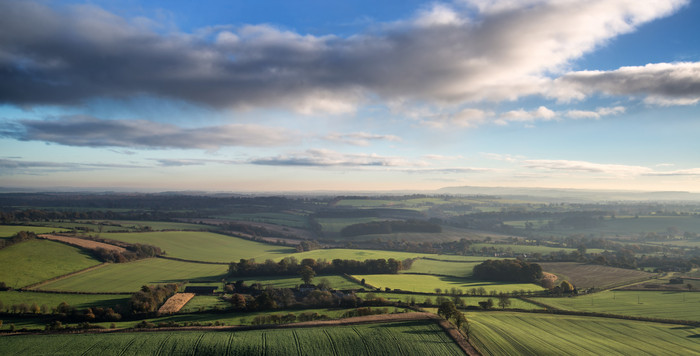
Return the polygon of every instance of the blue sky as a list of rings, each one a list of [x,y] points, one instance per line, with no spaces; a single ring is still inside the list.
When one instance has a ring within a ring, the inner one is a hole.
[[[93,1],[0,1],[0,187],[43,189],[194,190],[228,191],[385,190],[423,190],[451,186],[491,186],[700,191],[700,110],[700,6],[697,1],[569,0],[491,0],[347,2],[307,1]]]

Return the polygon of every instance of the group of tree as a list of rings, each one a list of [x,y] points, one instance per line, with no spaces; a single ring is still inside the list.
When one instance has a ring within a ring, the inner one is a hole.
[[[16,233],[16,234],[9,238],[4,239],[0,239],[0,249],[25,241],[26,241],[38,238],[35,233],[27,231],[20,231]]]
[[[300,275],[302,268],[307,267],[311,269],[316,274],[395,274],[402,270],[410,268],[413,262],[413,258],[401,261],[392,258],[388,259],[369,259],[364,261],[341,259],[335,259],[330,262],[324,260],[304,259],[300,262],[294,257],[288,257],[276,262],[269,259],[262,263],[258,263],[253,259],[242,259],[238,262],[232,262],[229,264],[228,275],[232,277],[276,275]]]
[[[155,246],[143,244],[125,244],[126,251],[118,251],[113,249],[109,250],[102,248],[98,248],[92,251],[97,258],[105,262],[120,263],[159,256],[164,254],[160,248]]]
[[[473,277],[480,280],[493,281],[528,283],[535,283],[541,279],[543,275],[541,266],[539,264],[527,262],[515,259],[506,259],[502,260],[488,260],[475,266],[473,270]]]
[[[411,232],[434,233],[438,233],[442,232],[441,226],[430,221],[410,219],[412,220],[397,220],[377,221],[355,224],[344,227],[340,232],[341,236],[346,237],[350,237],[362,235],[381,234],[388,234],[400,232]]]
[[[161,285],[149,286],[146,285],[142,286],[141,290],[133,294],[129,301],[129,307],[132,313],[136,314],[143,313],[150,313],[155,312],[164,304],[167,299],[178,291],[179,287],[177,284],[165,284]]]
[[[445,301],[439,305],[438,310],[438,314],[447,320],[453,322],[456,327],[465,333],[468,340],[471,333],[471,329],[468,321],[462,312],[458,310],[454,303],[451,301]]]

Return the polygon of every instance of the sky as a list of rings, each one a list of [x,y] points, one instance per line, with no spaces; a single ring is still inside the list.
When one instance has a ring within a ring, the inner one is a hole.
[[[258,0],[166,1],[104,0],[82,1],[0,0],[0,187],[7,189],[157,191],[190,190],[244,192],[429,190],[455,186],[526,187],[700,192],[700,3],[689,0],[526,0],[382,1]]]

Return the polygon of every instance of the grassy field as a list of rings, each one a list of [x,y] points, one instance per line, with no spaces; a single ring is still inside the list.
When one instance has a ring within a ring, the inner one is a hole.
[[[343,237],[343,241],[370,241],[378,238],[384,241],[410,241],[415,242],[428,241],[433,242],[438,241],[442,242],[451,241],[457,241],[463,238],[470,239],[476,239],[480,240],[488,236],[496,240],[503,236],[496,233],[488,232],[484,232],[465,229],[447,226],[443,226],[441,233],[402,232],[398,232],[387,234],[376,234],[362,235],[350,237]]]
[[[245,280],[247,285],[250,285],[254,283],[260,283],[265,286],[270,285],[277,288],[293,288],[303,283],[299,276],[286,276],[282,277],[259,277],[237,278],[233,278],[230,280],[236,280],[240,279]],[[338,289],[357,289],[362,287],[362,286],[345,278],[346,277],[335,275],[318,275],[313,278],[313,283],[317,284],[325,279],[330,284],[331,288]]]
[[[364,223],[375,221],[383,221],[387,220],[386,218],[370,217],[357,217],[355,218],[316,218],[317,222],[321,225],[324,233],[335,234],[339,233],[344,227],[355,224]]]
[[[278,259],[295,252],[293,248],[271,245],[229,236],[207,232],[197,231],[173,231],[168,232],[126,233],[118,233],[102,234],[103,238],[111,239],[131,243],[139,243],[157,246],[166,252],[167,256],[197,261],[218,262],[226,262],[237,261],[243,258],[255,258],[258,262],[262,262],[266,259]]]
[[[117,264],[110,264],[100,268],[63,279],[44,284],[38,289],[45,290],[91,292],[103,293],[108,292],[136,292],[142,285],[164,283],[171,283],[202,280],[221,280],[227,272],[227,266],[223,265],[204,264],[184,262],[155,258]]]
[[[551,247],[545,246],[526,245],[508,244],[478,243],[477,243],[476,244],[472,244],[470,248],[474,251],[478,252],[485,248],[487,249],[494,248],[498,251],[522,254],[532,254],[536,253],[545,254],[562,251],[569,253],[572,251],[576,251],[576,249],[572,248]],[[602,249],[588,249],[587,253],[601,253],[605,251]]]
[[[331,261],[334,259],[350,259],[355,260],[378,259],[382,258],[386,259],[393,258],[398,260],[402,260],[410,258],[422,257],[426,256],[434,258],[440,258],[439,255],[422,253],[404,252],[391,251],[373,250],[347,249],[320,249],[300,253],[296,253],[292,255],[300,261],[305,258],[312,258],[317,260],[324,259],[327,261]],[[455,256],[456,259],[463,256]]]
[[[37,234],[47,233],[64,231],[63,229],[52,227],[29,226],[21,225],[20,226],[14,225],[0,225],[0,238],[8,238],[13,236],[20,231],[29,231],[33,232]]]
[[[466,293],[472,288],[478,288],[483,287],[489,294],[492,290],[498,292],[509,292],[522,290],[529,291],[539,291],[544,288],[534,284],[517,284],[479,281],[461,278],[426,275],[394,274],[378,274],[376,275],[354,275],[359,279],[365,279],[366,283],[382,289],[388,287],[392,289],[400,289],[404,291],[423,292],[434,293],[436,288],[440,288],[444,291],[454,288],[459,289]]]
[[[99,264],[100,262],[77,248],[56,242],[44,240],[31,240],[16,244],[0,250],[0,281],[4,281],[9,286],[15,288],[22,287]]]
[[[401,294],[377,292],[364,292],[360,293],[356,293],[356,295],[366,300],[367,295],[370,293],[376,297],[382,298],[389,301],[410,303],[413,299],[417,303],[424,303],[426,299],[430,299],[430,303],[436,304],[436,296],[432,295],[414,294]],[[528,309],[532,310],[537,309],[542,309],[544,308],[517,298],[510,298],[511,304],[508,308],[523,309]],[[466,306],[479,306],[479,302],[488,300],[490,298],[493,300],[495,308],[497,308],[498,299],[493,297],[482,297],[460,296],[460,297],[464,302]],[[451,300],[452,300],[452,296],[444,296]]]
[[[691,292],[661,291],[607,291],[570,298],[533,298],[538,301],[564,310],[586,311],[624,315],[684,320],[700,321],[700,293]]]
[[[419,259],[414,261],[410,269],[401,272],[417,273],[438,274],[459,277],[471,277],[474,267],[481,262],[452,262],[440,261],[423,259]]]
[[[688,355],[700,353],[700,344],[696,341],[700,334],[697,328],[665,324],[602,318],[505,312],[497,313],[471,313],[467,315],[472,327],[472,340],[484,355]]]
[[[273,224],[298,228],[306,228],[308,225],[306,214],[300,212],[298,213],[290,212],[286,213],[282,212],[260,212],[258,213],[252,213],[248,214],[240,213],[217,216],[215,218],[234,220],[240,220]]]
[[[198,331],[131,333],[63,335],[27,335],[3,338],[4,350],[11,354],[64,354],[68,355],[91,354],[110,355],[133,354],[164,354],[169,355],[192,354],[241,355],[261,354],[270,355],[389,355],[397,354],[414,355],[438,354],[443,355],[464,355],[455,343],[433,322],[422,322],[409,322],[315,328],[257,330],[232,332]]]
[[[559,281],[563,280],[567,280],[574,284],[577,288],[607,288],[646,279],[655,276],[655,274],[631,269],[626,269],[597,265],[569,262],[550,262],[541,264],[543,271],[555,274],[559,277]]]
[[[92,307],[114,307],[117,305],[128,305],[129,295],[112,295],[104,294],[100,295],[70,294],[43,293],[11,291],[0,291],[0,301],[2,301],[6,309],[14,304],[18,304],[25,303],[29,305],[35,303],[39,306],[45,305],[51,308],[58,306],[60,303],[65,302],[71,306],[81,309]]]
[[[89,229],[92,234],[100,232],[127,231],[139,232],[147,227],[154,231],[165,230],[199,230],[208,228],[211,226],[197,224],[173,222],[151,221],[114,220],[113,220],[78,220],[74,221],[60,221],[38,222],[34,224],[49,227],[58,227],[66,229],[78,228],[79,229]]]
[[[642,233],[647,233],[651,232],[660,233],[665,233],[669,227],[674,227],[679,230],[681,235],[685,231],[700,233],[700,219],[693,216],[653,216],[640,216],[636,218],[632,216],[619,216],[613,219],[608,217],[600,222],[597,226],[580,229],[566,229],[558,228],[542,231],[543,234],[573,234],[577,233],[610,236],[619,236],[623,237],[628,236],[638,237]]]
[[[180,309],[179,313],[188,313],[208,310],[217,309],[225,309],[231,306],[231,303],[227,302],[216,296],[201,295],[197,295],[189,301],[184,307]]]

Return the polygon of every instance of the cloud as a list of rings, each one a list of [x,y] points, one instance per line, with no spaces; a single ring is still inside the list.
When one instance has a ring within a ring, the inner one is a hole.
[[[265,25],[223,26],[187,33],[173,31],[159,33],[144,25],[142,20],[128,20],[91,5],[50,8],[39,1],[0,1],[0,102],[16,105],[75,104],[94,97],[127,98],[138,94],[172,98],[209,106],[235,108],[279,107],[308,114],[353,112],[361,104],[374,99],[459,103],[487,100],[513,100],[527,95],[542,94],[551,83],[550,74],[562,72],[570,62],[595,49],[616,36],[634,31],[639,25],[676,12],[688,0],[591,0],[587,1],[555,0],[502,1],[468,0],[451,4],[441,3],[419,11],[411,18],[374,26],[373,30],[346,37],[305,35]],[[586,76],[571,74],[565,81],[570,90],[557,96],[585,96],[585,88],[575,84]]]
[[[604,116],[613,115],[618,115],[624,113],[626,110],[626,108],[622,106],[617,106],[615,107],[604,107],[598,108],[594,111],[582,110],[570,110],[565,113],[566,116],[575,119],[599,119]]]
[[[665,106],[672,105],[692,105],[700,101],[700,62],[681,62],[679,63],[661,63],[624,67],[610,71],[582,71],[569,73],[554,80],[552,96],[563,100],[582,99],[595,93],[602,93],[607,95],[620,96],[636,95],[644,97],[644,101],[648,104]]]
[[[46,174],[58,172],[66,172],[81,171],[96,170],[116,168],[145,168],[138,165],[118,164],[92,163],[57,162],[41,161],[29,161],[17,159],[4,159],[0,158],[0,175],[31,174],[31,175],[42,174]]]
[[[549,121],[554,119],[558,116],[555,112],[543,106],[538,107],[540,108],[530,111],[526,111],[522,109],[507,112],[502,114],[495,122],[500,125],[505,125],[510,122],[533,122],[537,120],[544,121]]]
[[[305,166],[328,167],[386,167],[409,166],[420,166],[426,164],[423,162],[415,162],[406,159],[394,157],[387,157],[375,154],[346,154],[324,149],[312,149],[304,152],[272,157],[252,159],[249,163],[259,165],[282,166]]]
[[[173,125],[140,120],[104,120],[89,116],[70,116],[51,120],[22,120],[0,131],[0,136],[9,137],[24,141],[42,141],[71,146],[102,147],[121,147],[155,149],[171,148],[215,150],[225,146],[240,146],[257,147],[276,146],[295,143],[295,133],[280,128],[241,124],[235,124],[195,128],[184,128]]]
[[[654,171],[648,167],[627,165],[609,164],[602,164],[583,161],[561,160],[524,160],[523,164],[526,168],[535,169],[542,169],[554,171],[580,172],[595,173],[600,173],[618,176],[633,176],[652,173]]]
[[[357,132],[353,133],[349,133],[345,134],[337,133],[332,133],[325,136],[324,139],[335,142],[339,142],[357,146],[368,146],[374,141],[385,141],[396,142],[401,141],[400,137],[393,135],[386,135],[374,134],[363,132]]]

